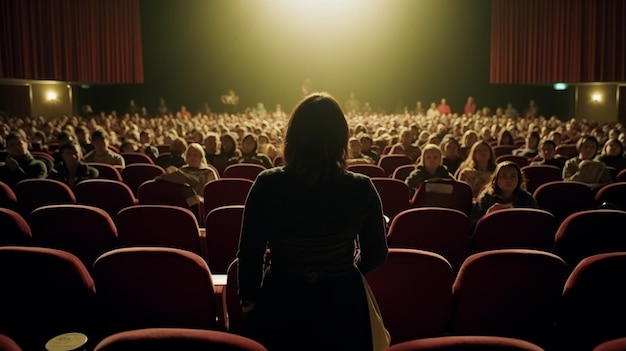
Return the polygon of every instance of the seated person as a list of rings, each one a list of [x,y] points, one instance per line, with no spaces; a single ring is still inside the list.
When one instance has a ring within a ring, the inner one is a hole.
[[[119,154],[109,149],[110,141],[108,133],[103,128],[97,128],[91,135],[93,150],[84,156],[84,162],[89,163],[104,163],[116,166],[120,166],[123,168],[125,164],[124,158]]]
[[[241,152],[237,146],[237,135],[230,132],[228,132],[223,134],[220,138],[220,144],[221,144],[219,153],[215,155],[214,160],[214,165],[218,170],[222,174],[225,168],[229,165],[236,163],[241,156]]]
[[[531,162],[530,165],[550,165],[555,166],[562,170],[563,169],[564,163],[555,157],[556,153],[556,145],[554,141],[549,139],[545,139],[547,140],[542,141],[539,148],[539,156],[538,154],[539,159]]]
[[[258,143],[256,135],[249,133],[244,136],[242,140],[241,151],[241,156],[238,158],[237,163],[249,163],[258,164],[263,166],[268,169],[273,167],[273,163],[271,159],[266,155],[262,153],[257,152]]]
[[[185,153],[185,165],[178,168],[171,166],[167,169],[167,173],[156,177],[155,180],[162,180],[182,184],[188,184],[193,190],[193,194],[187,195],[187,203],[191,206],[203,201],[204,186],[211,181],[215,180],[219,177],[213,168],[209,166],[206,161],[204,149],[199,143],[190,143]]]
[[[145,130],[140,132],[139,137],[139,146],[138,151],[146,154],[155,162],[159,155],[159,151],[157,147],[152,144],[152,137],[151,132]]]
[[[423,182],[429,179],[453,179],[453,176],[442,163],[442,153],[438,145],[432,144],[427,144],[424,148],[419,162],[414,169],[408,176],[405,181],[413,194]]]
[[[348,153],[346,161],[348,165],[351,164],[374,164],[374,160],[369,156],[362,153],[361,144],[358,138],[354,137],[350,137],[348,144]]]
[[[455,174],[461,164],[464,160],[460,154],[460,146],[458,140],[452,136],[449,135],[444,137],[440,145],[440,148],[443,154],[442,161],[443,164],[448,170],[451,174]]]
[[[137,142],[135,140],[131,139],[127,139],[122,142],[122,143],[120,147],[120,151],[121,153],[130,152],[139,152],[139,146]]]
[[[214,165],[216,156],[217,156],[220,146],[220,139],[219,135],[215,132],[208,132],[203,142],[206,155],[205,157],[208,163]]]
[[[563,170],[563,179],[567,180],[584,182],[592,186],[598,186],[612,182],[612,178],[610,173],[603,162],[596,160],[596,156],[598,148],[598,143],[596,138],[590,135],[584,135],[578,140],[577,144],[578,156],[568,159],[565,163]]]
[[[493,149],[488,142],[481,140],[473,144],[469,151],[467,158],[460,166],[456,174],[457,180],[468,183],[471,186],[474,198],[477,198],[482,188],[489,183],[496,168],[496,163]]]
[[[36,159],[28,150],[28,144],[25,135],[17,130],[9,133],[6,139],[7,148],[8,155],[4,161],[4,165],[0,166],[0,180],[12,188],[21,180],[33,178],[45,178],[48,172],[48,168],[44,162]]]
[[[379,153],[378,152],[374,150],[373,145],[374,146],[373,138],[369,134],[365,133],[361,133],[358,135],[361,146],[361,151],[363,154],[368,156],[373,159],[375,164],[377,163],[380,157]]]
[[[82,161],[82,149],[76,141],[67,141],[59,147],[59,153],[61,160],[49,174],[48,178],[60,181],[66,184],[71,188],[81,181],[86,179],[99,178],[99,173],[97,169],[88,165]]]
[[[505,161],[498,164],[491,180],[479,195],[475,204],[470,214],[470,220],[473,225],[486,214],[502,209],[509,208],[538,208],[538,204],[531,194],[524,189],[524,180],[519,167],[515,162],[509,161]]]
[[[266,134],[262,133],[258,135],[258,148],[257,152],[267,155],[268,158],[273,161],[279,154],[279,150],[275,145],[270,142],[270,137]]]
[[[179,168],[183,166],[186,162],[183,154],[188,150],[188,145],[185,139],[181,137],[175,137],[171,142],[169,147],[170,153],[168,154],[161,154],[157,159],[156,164],[167,170],[170,167]]]
[[[506,129],[502,129],[498,135],[497,141],[497,145],[515,145],[515,142],[514,137],[511,131]]]
[[[526,138],[524,147],[513,150],[511,154],[518,156],[523,156],[527,158],[532,158],[538,155],[538,148],[540,140],[540,134],[536,131],[531,131]]]
[[[402,154],[406,155],[411,159],[412,163],[415,163],[421,155],[421,150],[418,146],[413,144],[413,136],[411,130],[408,128],[406,128],[401,132],[399,142],[393,145],[390,149],[389,154]]]
[[[54,141],[59,144],[59,149],[56,150],[52,152],[52,153],[54,160],[54,165],[55,165],[63,160],[62,159],[60,152],[60,145],[62,145],[70,141],[77,141],[77,139],[75,135],[67,130],[62,130],[55,134],[55,139]],[[82,152],[81,155],[85,155]]]
[[[604,145],[601,153],[598,159],[608,167],[613,167],[618,172],[626,168],[626,158],[623,157],[624,152],[624,148],[622,144],[619,140],[615,139],[609,139]]]
[[[80,125],[75,128],[75,134],[77,138],[78,143],[80,144],[82,148],[83,154],[86,154],[92,151],[93,151],[94,147],[90,140],[90,136],[88,128],[84,125]]]

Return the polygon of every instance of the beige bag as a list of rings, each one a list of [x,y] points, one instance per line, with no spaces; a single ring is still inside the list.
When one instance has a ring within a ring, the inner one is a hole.
[[[390,344],[391,338],[389,333],[385,327],[383,319],[374,295],[364,276],[361,275],[367,298],[370,320],[370,325],[372,336],[373,351],[382,351],[388,348]]]

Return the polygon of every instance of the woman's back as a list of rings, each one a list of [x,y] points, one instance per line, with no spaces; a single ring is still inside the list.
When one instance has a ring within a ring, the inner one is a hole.
[[[351,269],[353,265],[354,251],[354,239],[366,225],[376,225],[376,223],[365,223],[363,218],[368,218],[367,214],[374,214],[381,211],[379,200],[371,182],[366,176],[350,172],[346,172],[335,179],[328,179],[313,185],[308,185],[299,180],[296,174],[281,167],[264,173],[257,179],[257,195],[251,199],[261,199],[266,213],[254,214],[277,219],[271,223],[269,242],[272,258],[273,269],[283,269],[314,265],[321,265],[330,269]],[[281,213],[280,218],[276,218],[276,213]]]
[[[349,129],[344,115],[335,99],[324,93],[309,95],[298,104],[291,115],[285,139],[285,166],[265,170],[258,175],[248,195],[245,206],[238,253],[238,294],[249,321],[250,336],[259,341],[271,350],[319,350],[340,349],[371,350],[373,342],[366,285],[362,275],[384,264],[387,254],[385,225],[380,198],[370,178],[346,170],[348,149]],[[270,255],[269,265],[265,265],[268,247]]]

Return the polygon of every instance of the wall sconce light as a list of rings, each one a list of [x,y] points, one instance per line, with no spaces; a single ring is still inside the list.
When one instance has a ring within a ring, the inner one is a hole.
[[[602,99],[602,94],[598,93],[594,93],[593,95],[592,93],[592,103],[596,104],[601,103]]]
[[[48,91],[46,94],[46,101],[50,103],[53,103],[58,102],[58,95],[56,92],[52,91]]]

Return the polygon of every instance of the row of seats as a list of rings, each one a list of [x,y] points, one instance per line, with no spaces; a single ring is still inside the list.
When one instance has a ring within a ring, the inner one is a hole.
[[[439,207],[425,207],[406,210],[400,213],[391,223],[388,233],[389,246],[396,248],[408,248],[428,250],[442,255],[449,261],[456,272],[469,255],[483,251],[507,248],[524,248],[540,250],[556,254],[564,260],[571,270],[584,258],[595,254],[618,251],[626,251],[626,211],[607,209],[595,209],[576,212],[559,224],[554,215],[547,211],[539,209],[517,208],[506,209],[489,213],[483,217],[472,227],[467,216],[458,210]]]
[[[39,207],[52,204],[83,204],[95,206],[101,208],[114,218],[121,209],[137,204],[167,204],[189,209],[193,211],[200,225],[204,227],[205,218],[211,210],[224,205],[243,205],[253,181],[245,178],[220,178],[207,184],[204,189],[203,197],[204,201],[194,207],[188,206],[184,193],[188,186],[165,181],[157,181],[152,178],[143,180],[135,195],[127,183],[118,180],[104,179],[90,179],[82,181],[72,188],[61,182],[50,179],[29,179],[21,181],[12,190],[2,182],[0,188],[4,195],[0,195],[0,200],[2,207],[13,209],[26,216]]]
[[[189,251],[163,247],[143,247],[121,248],[106,252],[97,259],[89,270],[78,257],[66,251],[43,247],[5,246],[0,248],[0,276],[4,285],[0,292],[0,308],[3,312],[0,318],[0,333],[10,337],[26,350],[40,350],[47,340],[57,335],[69,332],[79,332],[87,335],[92,343],[117,332],[154,327],[171,327],[216,330],[222,330],[221,295],[218,296],[217,280],[202,257]]]
[[[100,179],[81,182],[72,192],[68,187],[56,184],[51,179],[44,183],[38,180],[23,181],[16,191],[20,192],[19,196],[9,194],[13,190],[2,187],[5,195],[0,196],[0,206],[11,208],[11,202],[21,202],[19,211],[25,216],[35,208],[46,204],[65,203],[79,203],[95,205],[104,209],[113,217],[121,209],[137,203],[146,204],[168,204],[189,208],[184,195],[185,185],[154,181],[154,177],[163,171],[157,165],[133,164],[126,167],[123,171],[127,176],[125,181]],[[411,196],[409,187],[398,179],[386,177],[371,177],[381,197],[385,214],[392,220],[399,212],[412,207],[437,206],[453,208],[469,214],[473,205],[471,189],[464,182],[446,181],[428,181]],[[626,186],[621,182],[609,184],[597,189],[592,189],[584,183],[544,178],[540,180],[539,176],[534,176],[536,188],[533,193],[541,208],[553,213],[560,221],[570,214],[580,210],[595,208],[604,203],[619,209],[626,209]],[[243,204],[253,181],[242,174],[238,174],[242,177],[225,177],[206,185],[204,193],[204,202],[192,207],[200,225],[204,226],[204,218],[215,207],[231,204]],[[529,166],[527,172],[549,170],[553,166]],[[262,170],[252,164],[237,164],[235,168]]]
[[[232,205],[219,207],[207,214],[207,227],[201,230],[194,215],[190,210],[170,205],[134,205],[123,209],[113,218],[103,210],[94,206],[75,204],[59,204],[39,207],[25,217],[12,210],[0,208],[0,225],[3,229],[0,235],[0,246],[12,245],[49,247],[66,251],[76,255],[90,270],[97,257],[106,252],[119,247],[148,246],[162,246],[182,249],[203,257],[213,272],[225,274],[228,266],[236,255],[244,205]]]
[[[0,245],[45,245],[67,250],[77,255],[89,266],[97,256],[107,250],[118,246],[161,245],[185,249],[205,257],[214,271],[224,273],[236,250],[244,208],[244,204],[219,206],[205,216],[205,226],[201,229],[191,210],[171,205],[128,205],[113,217],[102,209],[91,205],[69,204],[40,206],[25,217],[9,209],[0,209],[0,221],[4,229],[0,239]],[[489,213],[472,226],[466,214],[453,208],[429,206],[401,210],[391,221],[388,232],[388,244],[393,247],[424,249],[439,253],[448,259],[456,270],[468,255],[475,252],[499,248],[532,248],[556,253],[572,266],[586,256],[606,250],[626,250],[626,241],[620,233],[626,231],[626,211],[610,209],[591,209],[574,212],[561,222],[554,214],[542,209],[513,208]]]
[[[148,328],[117,333],[103,340],[95,347],[93,351],[112,351],[143,350],[166,351],[183,349],[190,351],[218,350],[223,351],[268,351],[265,347],[250,339],[226,332],[183,328]],[[386,351],[437,351],[489,350],[512,351],[543,351],[544,349],[532,343],[520,339],[505,337],[471,335],[473,336],[451,336],[417,339],[390,346]],[[626,347],[626,338],[618,338],[598,344],[592,351],[623,351]],[[0,351],[24,351],[13,340],[4,335],[0,334]]]
[[[626,311],[624,276],[626,272],[626,252],[598,254],[583,259],[571,273],[562,259],[553,254],[539,250],[513,249],[490,250],[470,255],[456,275],[444,256],[423,250],[391,248],[386,263],[367,277],[394,345],[417,339],[451,336],[488,335],[526,340],[548,350],[591,350],[602,342],[626,336],[626,322],[622,317]],[[6,286],[0,290],[0,302],[3,314],[0,318],[0,333],[9,336],[25,349],[40,349],[45,341],[59,334],[72,331],[87,334],[94,343],[116,333],[145,328],[180,328],[222,330],[218,319],[227,318],[224,331],[245,336],[245,325],[236,294],[236,259],[230,266],[223,294],[218,299],[212,273],[202,258],[188,251],[161,247],[140,247],[115,249],[99,256],[90,272],[75,255],[50,248],[6,246],[0,248],[0,277]],[[221,317],[219,304],[223,304],[225,314]]]
[[[390,249],[388,260],[384,266],[366,277],[375,295],[393,344],[420,338],[440,337],[446,335],[487,335],[518,338],[529,341],[549,350],[591,350],[602,342],[626,336],[626,322],[623,318],[626,308],[624,277],[626,273],[626,252],[599,254],[583,259],[570,274],[565,262],[556,255],[539,250],[511,249],[491,250],[472,255],[464,262],[456,277],[449,262],[439,255],[431,252],[411,249]]]
[[[404,210],[419,207],[443,207],[455,209],[469,215],[474,203],[471,187],[467,183],[449,179],[427,180],[411,196],[409,186],[401,180],[384,177],[371,177],[372,181],[377,189],[382,201],[385,214],[391,219]],[[560,222],[574,212],[597,208],[602,205],[612,208],[626,210],[626,182],[610,183],[594,189],[585,183],[574,181],[555,180],[543,183],[532,193],[540,208],[552,213]],[[544,166],[530,166],[539,168]]]

